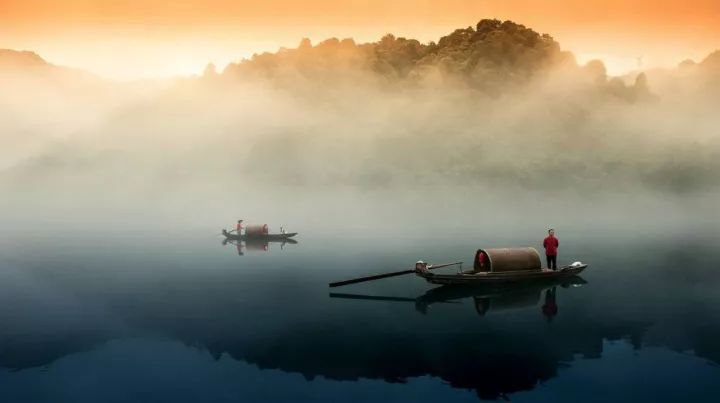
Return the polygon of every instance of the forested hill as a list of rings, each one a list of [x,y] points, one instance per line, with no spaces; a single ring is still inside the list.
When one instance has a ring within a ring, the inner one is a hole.
[[[128,194],[175,186],[177,199],[208,190],[257,185],[344,186],[366,189],[402,187],[414,191],[434,186],[476,186],[480,189],[565,190],[573,194],[611,190],[621,193],[643,189],[672,194],[720,192],[716,106],[719,99],[720,52],[697,63],[688,61],[676,68],[609,77],[601,60],[580,64],[552,38],[510,21],[482,20],[474,27],[459,29],[431,43],[387,35],[374,43],[358,44],[350,39],[330,39],[315,45],[304,39],[298,48],[262,54],[227,67],[220,75],[209,68],[205,75],[164,82],[116,83],[50,64],[31,52],[0,51],[0,138],[3,142],[0,187],[5,193],[52,200],[75,189],[102,189],[119,201]]]
[[[425,43],[388,34],[376,42],[359,44],[352,39],[328,39],[313,46],[309,39],[303,39],[296,49],[281,49],[277,52],[257,54],[238,63],[231,64],[223,71],[223,76],[256,80],[265,79],[287,88],[308,83],[315,89],[318,82],[330,85],[369,79],[381,84],[397,84],[443,86],[454,84],[492,94],[502,93],[506,89],[524,85],[543,74],[562,69],[566,79],[599,85],[609,92],[631,100],[646,97],[648,93],[644,76],[640,78],[637,86],[627,86],[621,81],[608,80],[603,64],[597,61],[586,66],[578,66],[572,53],[561,50],[561,45],[549,35],[540,33],[517,23],[484,18],[476,26],[456,30],[435,42]],[[577,74],[573,78],[567,74]]]
[[[435,42],[424,44],[415,39],[409,39],[388,34],[381,38],[378,42],[358,44],[353,40],[332,38],[313,46],[308,39],[303,39],[297,49],[282,49],[276,53],[255,54],[251,59],[227,66],[224,74],[279,76],[287,73],[291,70],[307,76],[319,75],[327,78],[328,74],[346,74],[350,72],[366,72],[389,78],[420,78],[439,73],[461,77],[477,84],[485,82],[489,79],[507,79],[515,81],[527,80],[540,69],[562,62],[574,63],[571,53],[561,51],[558,43],[551,37],[510,21],[482,20],[476,26],[457,30]]]

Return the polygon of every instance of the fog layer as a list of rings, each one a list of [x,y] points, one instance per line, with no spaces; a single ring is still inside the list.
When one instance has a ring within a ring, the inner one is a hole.
[[[315,46],[304,39],[297,49],[283,49],[232,64],[220,72],[210,65],[202,77],[129,83],[106,82],[85,73],[54,66],[32,53],[0,52],[0,187],[7,217],[34,205],[46,212],[101,208],[107,211],[154,206],[173,213],[227,209],[262,211],[284,207],[301,211],[315,208],[341,217],[352,204],[372,199],[357,209],[376,214],[392,201],[435,209],[444,203],[427,199],[450,194],[464,201],[448,203],[458,211],[473,206],[499,210],[513,204],[521,211],[536,202],[564,205],[581,217],[590,204],[629,206],[628,216],[644,211],[710,212],[720,188],[720,142],[717,107],[720,96],[720,53],[711,54],[705,61],[684,63],[675,70],[640,72],[624,77],[608,77],[599,60],[581,66],[550,37],[511,22],[483,20],[477,26],[458,30],[429,45],[389,35],[374,43],[357,44],[350,39],[330,39]],[[555,206],[554,214],[571,213]]]

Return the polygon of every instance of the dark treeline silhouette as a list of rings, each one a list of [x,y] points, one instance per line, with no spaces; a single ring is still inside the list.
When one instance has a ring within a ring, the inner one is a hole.
[[[227,66],[224,76],[274,80],[281,86],[297,86],[297,80],[319,81],[333,85],[344,80],[369,77],[384,85],[425,86],[451,83],[492,95],[498,95],[506,91],[523,85],[555,69],[564,69],[581,71],[591,76],[593,81],[609,93],[632,101],[652,98],[644,74],[638,77],[634,86],[626,86],[621,79],[608,81],[603,63],[596,60],[581,70],[571,52],[561,50],[560,44],[549,35],[539,33],[515,22],[484,18],[476,26],[456,30],[435,42],[425,43],[391,34],[384,35],[378,42],[358,44],[352,39],[329,38],[313,46],[309,39],[303,39],[296,49],[282,49],[276,53],[257,54],[247,60]],[[205,74],[215,78],[215,66],[209,66]]]

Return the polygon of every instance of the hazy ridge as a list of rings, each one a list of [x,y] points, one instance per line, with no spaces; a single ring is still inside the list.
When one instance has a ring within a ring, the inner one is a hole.
[[[155,82],[117,83],[51,65],[28,53],[0,52],[0,131],[3,143],[0,187],[15,200],[37,199],[106,201],[115,198],[140,202],[199,193],[230,198],[237,192],[280,186],[300,186],[304,189],[404,190],[457,187],[473,192],[624,194],[638,194],[704,197],[720,189],[720,140],[716,107],[720,94],[720,53],[716,52],[699,62],[685,62],[674,70],[653,70],[622,77],[609,77],[599,60],[581,65],[551,37],[509,21],[483,20],[474,27],[459,29],[430,44],[388,35],[373,43],[357,44],[351,39],[330,39],[314,45],[303,39],[298,48],[263,54],[227,66],[221,73],[210,65],[203,76]]]

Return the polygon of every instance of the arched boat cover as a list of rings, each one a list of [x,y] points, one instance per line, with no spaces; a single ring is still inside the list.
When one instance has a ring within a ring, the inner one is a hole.
[[[262,225],[248,225],[245,230],[245,234],[248,236],[258,236],[267,235],[268,233],[268,226],[269,225],[266,224]]]
[[[488,256],[490,263],[490,272],[496,272],[523,271],[541,270],[541,261],[539,253],[535,248],[529,247],[522,247],[520,248],[504,248],[482,249]]]

